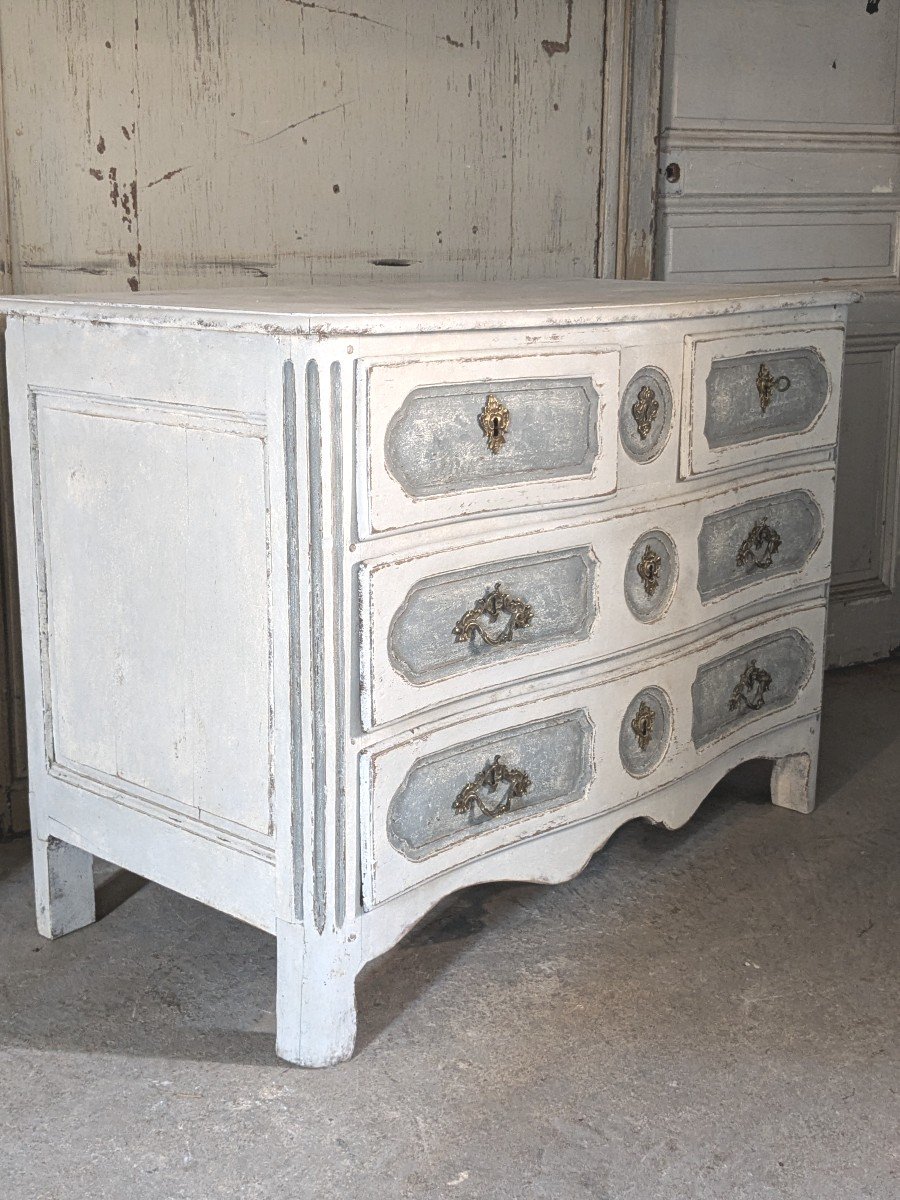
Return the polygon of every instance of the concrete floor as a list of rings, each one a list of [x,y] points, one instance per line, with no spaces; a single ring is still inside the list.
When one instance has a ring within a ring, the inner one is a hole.
[[[900,660],[832,674],[827,682],[819,809],[808,818],[765,803],[766,772],[754,764],[724,781],[690,824],[676,834],[630,825],[569,886],[485,886],[459,896],[360,981],[360,1036],[354,1061],[321,1073],[288,1068],[273,1053],[274,941],[252,929],[152,885],[138,889],[95,926],[50,945],[34,933],[27,850],[22,844],[0,848],[0,1194],[7,1200],[164,1200],[451,1197],[455,1200],[686,1200],[801,1197],[805,1200],[895,1199],[900,1193],[898,851],[900,836]],[[115,903],[115,879],[101,896],[105,908]]]

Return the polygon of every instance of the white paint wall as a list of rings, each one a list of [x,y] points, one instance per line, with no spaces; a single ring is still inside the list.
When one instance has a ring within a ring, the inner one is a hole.
[[[9,195],[9,261],[15,291],[92,291],[383,275],[454,278],[594,275],[602,254],[598,232],[606,0],[443,0],[439,3],[389,0],[53,0],[0,0],[0,39]],[[372,266],[378,260],[409,260],[409,268]]]
[[[841,279],[862,286],[867,299],[851,311],[840,437],[832,599],[829,615],[829,657],[834,666],[882,657],[900,642],[900,190],[900,125],[897,102],[900,73],[900,5],[884,2],[876,14],[867,14],[864,0],[730,0],[666,0],[660,171],[677,163],[678,178],[661,176],[657,247],[659,274],[666,279],[772,281]]]

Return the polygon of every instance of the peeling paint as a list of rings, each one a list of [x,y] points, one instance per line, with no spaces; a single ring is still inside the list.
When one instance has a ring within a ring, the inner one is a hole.
[[[564,41],[553,41],[548,39],[542,40],[541,46],[550,58],[557,53],[569,54],[571,46],[572,25],[573,13],[573,6],[574,0],[566,0],[566,32]]]

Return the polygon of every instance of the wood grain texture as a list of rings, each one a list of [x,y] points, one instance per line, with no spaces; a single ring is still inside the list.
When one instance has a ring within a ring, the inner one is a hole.
[[[414,5],[405,0],[358,0],[352,6],[283,0],[40,0],[29,5],[3,0],[0,5],[15,290],[86,291],[327,277],[403,276],[460,279],[594,275],[603,97],[604,3],[543,0],[503,5],[454,0],[438,5]]]

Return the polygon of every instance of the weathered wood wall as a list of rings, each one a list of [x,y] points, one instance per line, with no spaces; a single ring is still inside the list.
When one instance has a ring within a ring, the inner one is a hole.
[[[334,0],[0,0],[10,282],[15,291],[90,291],[312,279],[400,273],[431,279],[594,275],[603,257],[599,228],[606,0]]]

